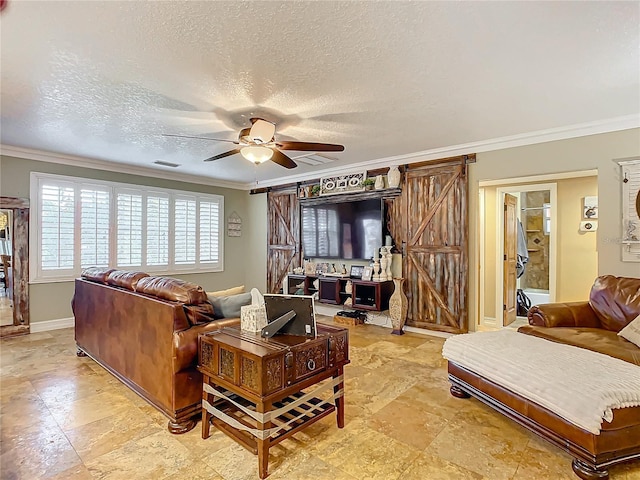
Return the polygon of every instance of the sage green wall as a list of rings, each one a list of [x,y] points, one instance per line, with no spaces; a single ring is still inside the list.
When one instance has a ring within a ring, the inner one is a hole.
[[[0,158],[0,193],[4,196],[30,198],[30,172],[39,172],[116,182],[203,193],[223,195],[225,204],[224,271],[215,273],[188,274],[175,276],[201,285],[207,290],[216,290],[243,284],[250,288],[254,286],[259,287],[262,281],[266,283],[266,272],[260,277],[246,274],[245,267],[253,261],[246,253],[253,250],[258,243],[255,236],[262,240],[262,250],[265,250],[266,227],[260,227],[256,235],[251,230],[253,223],[250,219],[248,207],[249,193],[245,191],[127,174],[24,159],[4,156]],[[42,321],[72,317],[70,304],[74,288],[73,282],[31,284],[29,288],[30,300],[30,317],[32,323]],[[242,218],[242,235],[238,237],[226,237],[226,219],[233,210]],[[258,260],[266,265],[266,254]],[[263,217],[266,225],[266,213]]]
[[[478,271],[479,261],[475,245],[478,234],[478,181],[509,179],[528,176],[597,169],[598,173],[598,184],[599,212],[596,245],[598,253],[598,275],[611,274],[619,276],[640,277],[640,263],[622,262],[620,240],[622,232],[621,189],[620,167],[613,160],[640,156],[640,128],[621,131],[487,152],[478,154],[476,163],[469,168],[469,237],[470,241],[469,264],[469,323],[470,329],[474,330],[478,320]]]
[[[248,203],[248,217],[247,221],[251,226],[250,233],[252,234],[247,236],[247,249],[245,255],[245,284],[249,287],[254,287],[258,289],[263,293],[267,291],[267,231],[268,227],[267,208],[267,193],[250,195]]]

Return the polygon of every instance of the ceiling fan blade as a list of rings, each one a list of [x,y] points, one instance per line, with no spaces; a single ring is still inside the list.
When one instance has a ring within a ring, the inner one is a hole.
[[[309,151],[314,151],[318,152],[327,151],[333,151],[337,152],[344,151],[344,146],[342,145],[322,143],[302,142],[290,141],[280,141],[276,142],[276,146],[284,150]]]
[[[173,134],[162,134],[162,136],[167,137],[185,138],[190,139],[199,139],[215,141],[226,142],[237,144],[239,144],[239,142],[237,141],[224,139],[220,139],[208,137],[194,136],[185,135]]]
[[[207,162],[216,160],[230,156],[240,152],[240,150],[238,149],[235,149],[228,151],[214,156],[206,159],[205,158],[204,162]]]
[[[291,169],[296,168],[297,164],[293,160],[283,153],[273,147],[273,155],[270,160],[286,168]]]

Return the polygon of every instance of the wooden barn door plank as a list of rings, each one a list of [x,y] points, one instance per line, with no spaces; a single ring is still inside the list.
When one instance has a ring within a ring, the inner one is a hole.
[[[407,280],[409,307],[407,324],[416,327],[458,333],[467,331],[467,280],[468,268],[467,261],[468,236],[466,164],[461,159],[450,163],[420,167],[407,172],[405,186],[399,203],[392,209],[391,218],[396,228],[399,222],[403,222],[400,238],[406,239],[403,261],[404,275]]]
[[[267,289],[269,293],[278,293],[288,272],[294,268],[301,265],[299,204],[296,190],[284,190],[282,191],[273,191],[268,193],[268,230],[267,275]]]

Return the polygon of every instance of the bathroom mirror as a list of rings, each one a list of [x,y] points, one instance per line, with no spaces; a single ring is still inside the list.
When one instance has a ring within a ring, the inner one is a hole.
[[[7,264],[6,285],[11,287],[10,293],[13,318],[12,324],[0,326],[0,337],[26,334],[30,333],[29,306],[29,287],[28,283],[29,245],[28,239],[29,225],[29,200],[24,198],[6,197],[0,196],[0,210],[9,211],[10,224],[8,230],[9,238],[4,239],[10,249],[5,252],[9,258],[5,258]]]

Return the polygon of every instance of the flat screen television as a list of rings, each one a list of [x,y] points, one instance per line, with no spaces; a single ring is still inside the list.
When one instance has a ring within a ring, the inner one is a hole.
[[[330,258],[366,260],[372,258],[374,254],[374,249],[382,245],[383,231],[383,214],[382,201],[378,199],[303,206],[301,217],[302,243],[304,256],[308,258]]]

